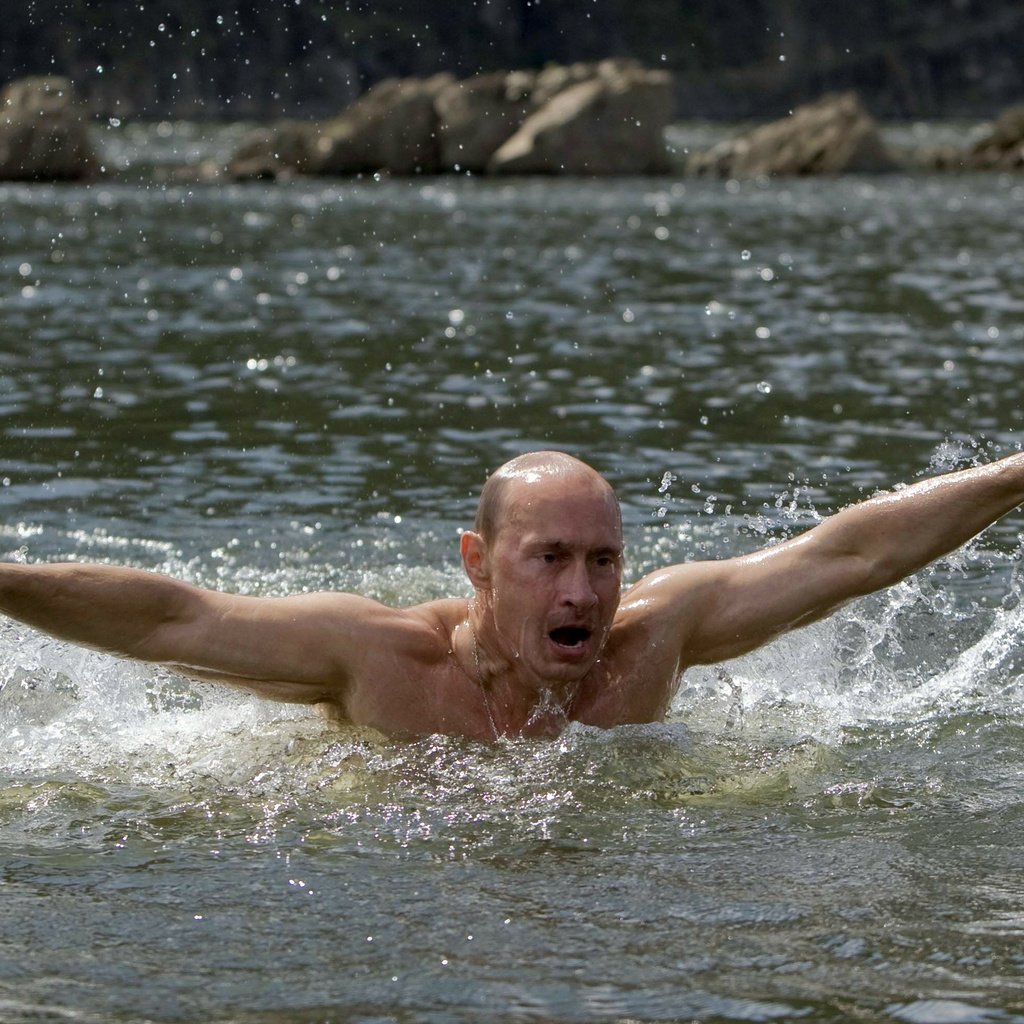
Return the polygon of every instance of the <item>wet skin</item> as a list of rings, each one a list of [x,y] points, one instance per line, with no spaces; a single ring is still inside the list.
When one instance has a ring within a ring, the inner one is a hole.
[[[820,618],[847,601],[895,582],[966,539],[1024,499],[1024,456],[922,483],[850,508],[791,541],[740,558],[665,567],[644,577],[622,594],[622,531],[617,501],[608,483],[590,467],[560,453],[536,453],[509,462],[499,512],[489,532],[466,531],[459,546],[475,594],[470,601],[438,601],[399,611],[349,595],[330,596],[342,604],[329,616],[335,627],[364,625],[352,638],[340,637],[340,674],[320,689],[319,710],[332,718],[402,735],[452,733],[488,740],[500,735],[554,736],[571,720],[602,727],[662,720],[687,666],[718,661],[748,652],[787,630]],[[293,685],[272,695],[301,700]],[[243,684],[269,695],[265,684],[246,680]]]
[[[915,484],[849,507],[789,541],[737,558],[669,566],[650,573],[622,594],[622,532],[617,503],[609,485],[594,469],[562,453],[541,451],[510,460],[485,485],[476,529],[463,534],[459,547],[475,596],[395,609],[357,595],[336,592],[260,599],[207,590],[152,573],[113,566],[0,564],[0,612],[68,641],[127,657],[174,666],[189,676],[245,688],[270,699],[309,704],[331,719],[375,728],[391,735],[457,734],[487,740],[502,736],[556,735],[571,719],[602,727],[663,719],[686,667],[736,658],[786,631],[819,619],[856,597],[891,585],[963,543],[1024,501],[1024,453]]]
[[[519,485],[506,500],[506,519],[489,546],[477,532],[464,533],[461,545],[465,568],[476,591],[474,626],[480,643],[490,656],[492,672],[512,672],[523,686],[534,690],[572,684],[586,677],[605,646],[620,600],[623,565],[623,547],[618,512],[612,494],[595,482],[581,482],[562,476],[544,486]]]
[[[619,616],[623,568],[623,542],[618,504],[607,483],[591,470],[570,465],[568,473],[528,475],[512,484],[504,500],[501,525],[489,544],[479,532],[465,531],[460,544],[465,569],[475,589],[474,600],[434,602],[408,611],[411,618],[430,626],[436,642],[425,645],[433,665],[421,663],[413,678],[402,670],[371,692],[354,686],[343,710],[330,703],[320,711],[394,732],[399,718],[408,732],[456,732],[488,739],[500,735],[553,735],[573,719],[607,727],[629,721],[648,721],[662,716],[670,699],[678,658],[657,658],[651,633],[639,624],[643,600],[631,600],[627,614]],[[645,661],[650,671],[637,670]]]

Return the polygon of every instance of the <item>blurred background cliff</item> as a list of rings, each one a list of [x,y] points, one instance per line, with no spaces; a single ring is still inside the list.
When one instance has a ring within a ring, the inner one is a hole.
[[[738,120],[778,117],[826,92],[855,89],[876,117],[890,119],[989,117],[1024,96],[1024,6],[1017,0],[862,0],[852,4],[807,0],[508,0],[468,0],[427,5],[411,0],[281,0],[176,0],[96,3],[83,0],[30,0],[6,7],[0,28],[0,82],[41,74],[69,75],[83,109],[96,116],[235,120],[330,116],[386,77],[428,76],[443,71],[462,77],[492,70],[625,57],[671,72],[676,118]]]

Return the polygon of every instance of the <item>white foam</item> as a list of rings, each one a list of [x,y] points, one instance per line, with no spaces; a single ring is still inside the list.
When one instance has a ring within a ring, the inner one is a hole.
[[[1020,710],[1024,691],[1024,607],[1019,602],[1021,582],[1012,557],[1001,560],[989,554],[984,569],[1000,571],[1009,581],[1001,605],[989,589],[982,600],[964,583],[932,571],[844,609],[836,616],[786,636],[752,654],[721,666],[690,670],[673,704],[671,718],[714,731],[780,734],[787,740],[806,736],[825,743],[840,742],[845,729],[881,723],[898,723],[957,710]],[[0,770],[13,775],[38,773],[146,781],[189,777],[250,778],[298,737],[317,734],[323,727],[308,708],[267,702],[241,692],[189,682],[156,667],[128,662],[52,640],[10,621],[0,619]],[[341,572],[302,560],[262,575],[238,553],[226,566],[222,553],[212,563],[183,561],[170,549],[136,546],[105,534],[78,540],[88,552],[114,549],[118,560],[160,558],[159,570],[201,583],[214,583],[254,593],[281,593],[327,588],[351,589],[391,604],[408,604],[467,591],[457,566],[437,570],[404,562],[384,568],[353,567]],[[658,547],[656,563],[681,556]],[[968,551],[956,563],[966,572],[974,558]]]

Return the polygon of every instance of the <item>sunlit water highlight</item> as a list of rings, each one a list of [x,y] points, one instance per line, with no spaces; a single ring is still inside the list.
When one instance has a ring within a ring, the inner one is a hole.
[[[1022,421],[1021,273],[1013,242],[1024,190],[1015,178],[891,179],[792,183],[375,181],[213,189],[187,186],[0,187],[3,230],[1,548],[8,557],[111,560],[253,594],[343,587],[401,605],[467,590],[453,556],[485,471],[524,446],[565,446],[604,468],[623,497],[632,577],[669,561],[747,551],[890,482],[1013,450]],[[999,1021],[1024,1019],[1024,870],[1019,839],[1024,821],[1024,629],[1019,515],[937,568],[742,660],[689,674],[664,725],[601,731],[575,726],[557,741],[484,744],[432,737],[408,744],[324,725],[308,714],[69,647],[7,622],[0,626],[0,1020],[448,1021],[789,1020]]]

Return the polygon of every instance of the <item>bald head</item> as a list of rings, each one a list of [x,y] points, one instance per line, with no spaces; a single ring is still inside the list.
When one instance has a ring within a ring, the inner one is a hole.
[[[621,530],[621,516],[617,499],[607,481],[592,467],[568,454],[556,451],[539,451],[520,455],[507,462],[490,476],[483,487],[477,512],[474,529],[489,544],[509,518],[509,499],[514,494],[522,494],[531,488],[554,484],[578,485],[582,491],[590,490],[602,492],[613,507]]]

